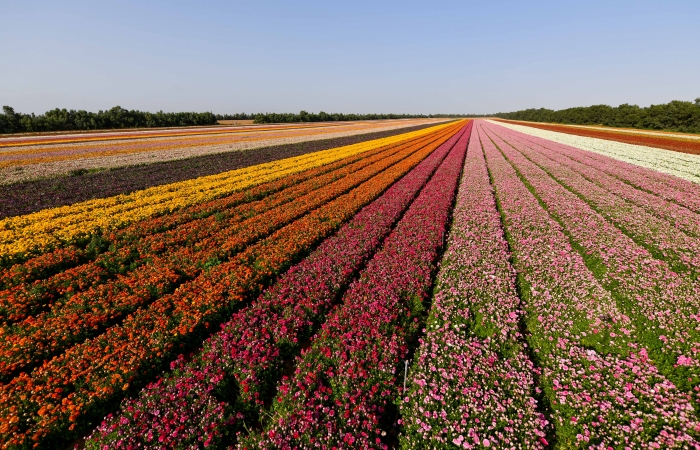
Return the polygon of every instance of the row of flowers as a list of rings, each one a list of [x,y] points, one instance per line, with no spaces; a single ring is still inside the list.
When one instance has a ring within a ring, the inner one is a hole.
[[[342,302],[329,316],[309,348],[295,361],[296,369],[292,376],[283,378],[268,419],[264,420],[264,433],[253,432],[238,441],[239,448],[386,448],[395,439],[398,426],[393,404],[401,392],[404,363],[421,329],[437,258],[446,233],[446,228],[470,133],[465,133],[408,210],[376,254],[342,298]]]
[[[33,313],[35,309],[44,307],[62,295],[78,292],[101,281],[103,270],[112,278],[117,274],[123,274],[139,265],[138,259],[145,260],[149,256],[162,254],[171,247],[197,242],[185,229],[195,227],[199,230],[217,227],[247,206],[246,203],[269,199],[280,191],[293,187],[362,159],[366,155],[356,155],[322,167],[287,176],[222,198],[187,207],[172,213],[131,224],[125,228],[101,234],[87,247],[73,246],[61,247],[1,270],[0,275],[0,321],[7,322],[20,320]],[[371,156],[377,150],[368,152],[366,156]]]
[[[19,370],[26,370],[80,342],[103,331],[105,327],[119,322],[127,315],[175,289],[183,283],[194,279],[213,266],[224,262],[253,243],[285,225],[364,182],[420,149],[420,143],[386,151],[337,170],[269,197],[262,201],[249,204],[222,225],[206,227],[206,223],[196,223],[157,241],[157,248],[169,248],[168,252],[160,256],[153,255],[149,243],[142,247],[137,242],[135,251],[141,254],[141,266],[129,273],[52,304],[49,310],[0,329],[0,377],[9,378]],[[190,240],[194,241],[194,245],[181,245]]]
[[[539,142],[522,142],[532,149],[563,165],[580,174],[587,179],[613,194],[643,208],[649,213],[668,221],[676,228],[691,236],[700,237],[700,214],[658,194],[638,187],[631,180],[636,178],[634,174],[630,174],[630,179],[627,183],[616,177],[605,172],[609,164],[593,160],[585,164],[573,158],[568,148],[557,144],[538,139]],[[624,170],[618,162],[609,171],[617,170],[624,173]]]
[[[63,295],[72,295],[135,269],[154,257],[183,246],[205,248],[213,246],[199,243],[212,236],[257,214],[263,213],[330,183],[406,148],[424,145],[449,134],[449,128],[441,132],[395,146],[383,147],[318,168],[285,177],[279,180],[261,185],[230,196],[183,209],[171,214],[139,222],[122,229],[100,235],[100,247],[92,246],[85,250],[78,247],[61,248],[5,269],[0,275],[6,289],[0,291],[0,322],[9,323],[24,319],[38,310],[61,300]],[[82,261],[80,266],[70,267]],[[213,259],[222,257],[213,254]]]
[[[436,143],[427,146],[348,192],[277,231],[267,238],[249,247],[229,261],[213,267],[202,276],[130,315],[122,324],[110,328],[98,337],[77,345],[27,374],[22,373],[0,388],[0,435],[3,439],[2,448],[26,447],[52,439],[69,439],[74,433],[84,429],[93,421],[104,416],[111,405],[159,371],[167,361],[209,333],[211,328],[226,319],[248,299],[295,260],[309,251],[321,240],[336,230],[362,207],[373,200],[435,150]]]
[[[594,209],[635,241],[640,243],[652,253],[670,264],[677,272],[688,272],[689,277],[697,277],[700,270],[700,240],[681,231],[666,220],[648,212],[643,208],[588,180],[568,165],[553,160],[548,156],[557,154],[556,143],[553,151],[536,145],[527,145],[515,135],[508,143],[520,149],[522,154],[547,172],[556,180],[583,199]],[[687,211],[687,221],[700,226],[698,214]],[[634,196],[635,189],[628,186],[627,192]]]
[[[111,230],[138,221],[233,193],[248,187],[277,179],[283,176],[326,164],[379,147],[432,133],[451,125],[439,125],[418,131],[281,160],[219,174],[151,188],[133,193],[102,199],[97,199],[58,208],[54,208],[26,215],[0,220],[0,253],[6,258],[61,245],[98,230]]]
[[[262,164],[268,162],[406,133],[435,125],[435,121],[427,121],[422,124],[407,123],[403,126],[396,125],[387,128],[341,133],[339,137],[320,136],[258,142],[247,142],[244,148],[225,148],[215,151],[216,147],[183,149],[176,152],[134,154],[135,159],[119,157],[110,160],[116,166],[111,170],[101,170],[85,173],[86,168],[74,167],[84,165],[87,161],[59,163],[47,163],[26,167],[21,171],[0,170],[0,219],[28,214],[45,209],[68,205],[97,198],[105,198],[158,186]],[[93,158],[88,163],[104,169],[106,165],[99,165],[100,161],[110,161],[109,158]],[[59,172],[63,170],[71,170],[66,177],[49,176],[49,172]],[[130,164],[143,158],[140,164]],[[13,176],[16,181],[8,184]]]
[[[602,139],[630,144],[657,148],[698,155],[700,152],[700,141],[695,135],[689,134],[684,135],[678,134],[668,134],[656,132],[629,130],[618,130],[611,128],[559,125],[561,124],[527,123],[521,122],[518,124],[540,129],[570,134],[586,137]],[[506,123],[512,123],[514,122],[504,121]]]
[[[696,183],[667,174],[626,162],[618,160],[611,164],[611,158],[574,147],[558,143],[565,152],[568,157],[577,162],[593,167],[630,185],[700,214],[700,186]],[[523,138],[538,142],[548,142],[543,139],[524,135]]]
[[[23,262],[0,269],[0,286],[4,289],[44,279],[95,258],[109,247],[116,249],[135,241],[147,239],[157,242],[160,234],[191,222],[211,217],[215,214],[226,214],[228,210],[245,203],[260,200],[272,194],[332,171],[387,149],[387,146],[341,159],[336,162],[282,177],[274,181],[264,183],[224,197],[195,204],[164,215],[133,223],[123,228],[101,233],[98,240],[100,244],[97,248],[73,246],[60,247],[29,259]]]
[[[631,144],[590,137],[577,136],[561,132],[557,132],[502,122],[498,122],[498,125],[523,133],[559,143],[565,144],[639,166],[669,174],[694,183],[700,183],[700,155],[686,154],[647,146]]]
[[[320,126],[306,128],[294,127],[286,129],[247,129],[242,132],[205,136],[150,137],[146,139],[133,139],[103,140],[98,137],[97,142],[65,143],[50,143],[18,148],[4,148],[0,155],[0,192],[8,191],[1,186],[31,184],[41,187],[57,185],[50,180],[41,181],[36,178],[55,178],[62,175],[70,186],[72,178],[89,182],[94,180],[113,178],[102,174],[74,177],[76,173],[80,175],[92,170],[117,169],[121,173],[134,171],[122,170],[125,166],[146,165],[144,171],[153,173],[154,163],[169,169],[183,166],[171,163],[177,160],[188,159],[192,163],[222,160],[214,155],[225,153],[237,160],[236,153],[268,147],[291,144],[295,147],[306,147],[306,143],[334,140],[334,145],[325,146],[326,149],[412,131],[416,124],[421,123],[420,129],[446,120],[424,119],[413,121],[401,122]],[[67,195],[68,198],[78,198],[84,200],[106,196],[98,193],[109,192],[113,195],[120,194],[119,189],[98,189],[97,195]],[[175,177],[167,176],[156,176],[160,183],[140,185],[144,188],[168,182],[180,181],[194,177]],[[209,175],[243,167],[224,163],[220,170],[207,173],[199,173],[195,176]],[[66,191],[60,188],[42,199],[46,207],[56,206],[48,198]],[[289,153],[279,158],[264,158],[258,163],[306,153],[302,151]],[[361,134],[375,134],[367,139],[350,139]],[[129,179],[121,185],[133,184]],[[0,213],[0,217],[16,215]],[[10,199],[24,200],[14,196]]]
[[[303,344],[315,331],[333,305],[339,293],[346,288],[364,262],[370,257],[458,139],[459,133],[435,151],[407,175],[359,213],[334,236],[326,240],[308,257],[288,271],[250,306],[233,315],[220,331],[205,342],[203,351],[187,364],[183,356],[171,365],[173,372],[144,389],[137,398],[123,402],[119,414],[108,417],[86,442],[86,448],[126,448],[153,445],[171,446],[222,445],[227,441],[232,442],[243,423],[256,423],[283,370],[285,362],[300,351]]]
[[[67,135],[56,134],[52,135],[17,135],[0,139],[0,147],[19,147],[39,145],[66,143],[84,143],[110,141],[116,141],[128,139],[168,138],[184,136],[218,135],[236,133],[247,133],[251,131],[251,127],[232,127],[212,126],[208,127],[150,130],[137,130],[101,131],[85,133],[75,133]],[[327,124],[276,124],[272,126],[254,126],[253,131],[283,130],[288,129],[319,128]]]
[[[402,448],[441,448],[452,444],[464,448],[488,447],[533,449],[547,447],[547,421],[539,410],[535,397],[535,368],[528,357],[526,345],[519,329],[523,314],[516,289],[515,272],[510,263],[510,255],[487,172],[479,138],[475,131],[470,142],[446,251],[440,264],[432,305],[425,332],[409,373],[409,387],[400,406],[404,430],[400,438]]]
[[[369,123],[350,125],[329,125],[273,127],[256,127],[252,129],[243,129],[213,132],[206,132],[165,135],[161,136],[157,135],[145,136],[146,139],[136,139],[125,136],[104,137],[99,135],[89,134],[72,142],[59,142],[52,140],[6,145],[4,141],[0,141],[0,147],[4,149],[0,154],[0,169],[15,166],[23,166],[41,163],[115,156],[123,156],[149,152],[165,153],[185,149],[192,151],[203,151],[197,147],[210,147],[219,146],[226,147],[259,141],[272,141],[276,139],[289,139],[303,136],[307,139],[312,139],[316,136],[321,137],[380,128],[378,123]]]
[[[616,446],[678,448],[696,444],[700,426],[695,417],[692,398],[661,374],[647,353],[651,348],[643,338],[643,331],[620,309],[611,294],[603,288],[578,252],[572,248],[569,239],[568,219],[576,215],[575,226],[591,234],[603,225],[592,221],[592,210],[579,198],[561,186],[499,137],[513,141],[512,132],[486,125],[482,134],[484,147],[514,258],[514,265],[520,276],[528,343],[541,370],[540,383],[551,415],[558,445],[573,448]],[[597,242],[596,251],[612,249],[610,243]],[[562,227],[549,213],[568,222]],[[623,257],[619,257],[620,265],[629,262]],[[538,201],[548,206],[546,211]]]
[[[117,143],[105,142],[92,144],[33,146],[28,148],[4,149],[0,154],[0,175],[14,167],[22,167],[28,169],[19,172],[32,172],[39,167],[50,167],[59,173],[66,172],[69,167],[94,168],[94,163],[103,163],[99,167],[117,167],[147,161],[154,162],[183,157],[202,155],[225,151],[236,151],[268,145],[278,140],[287,140],[310,139],[336,136],[346,134],[341,131],[335,133],[331,130],[315,129],[311,132],[304,130],[266,131],[253,133],[249,132],[239,136],[233,135],[209,137],[179,137],[175,139],[150,139],[146,141],[121,140]],[[5,176],[3,182],[11,181]]]

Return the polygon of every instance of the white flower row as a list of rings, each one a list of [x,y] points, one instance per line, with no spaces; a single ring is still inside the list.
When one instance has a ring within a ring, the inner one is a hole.
[[[694,155],[651,147],[630,144],[595,138],[585,137],[496,121],[488,122],[530,135],[604,155],[615,159],[676,176],[680,178],[700,184],[700,155]]]

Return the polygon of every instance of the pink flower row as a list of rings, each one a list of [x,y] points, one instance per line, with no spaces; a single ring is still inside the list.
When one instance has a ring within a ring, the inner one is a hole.
[[[372,254],[466,129],[436,150],[412,171],[359,213],[334,236],[326,240],[307,258],[292,268],[250,306],[235,314],[220,331],[205,342],[203,351],[188,364],[183,357],[171,364],[172,372],[143,390],[138,398],[124,401],[120,413],[108,417],[87,441],[86,448],[125,448],[156,445],[166,446],[209,445],[231,443],[246,422],[250,425],[256,422],[267,398],[272,394],[286,361],[299,351],[303,343],[323,321],[338,295],[350,282],[361,266]]]
[[[445,236],[446,226],[470,135],[468,131],[462,137],[377,253],[343,297],[341,306],[335,309],[314,340],[310,349],[297,359],[295,374],[282,382],[264,433],[250,436],[239,443],[242,448],[387,448],[389,443],[396,438],[396,417],[390,412],[401,391],[404,361],[421,327],[421,321],[432,280],[432,273]]]
[[[601,161],[585,158],[585,151],[578,150],[583,155],[577,155],[570,147],[541,139],[535,138],[527,139],[523,134],[521,142],[535,151],[543,153],[549,158],[566,166],[615,195],[644,208],[647,212],[669,221],[675,227],[691,236],[700,237],[700,214],[690,209],[664,197],[657,192],[648,192],[636,185],[644,183],[628,171],[621,165],[626,164],[617,160],[611,168],[608,161]],[[688,199],[693,197],[684,193],[683,198]],[[627,174],[627,179],[623,178]]]
[[[402,448],[437,448],[453,444],[463,448],[497,447],[502,448],[546,448],[547,421],[537,407],[534,376],[536,370],[528,357],[519,326],[523,314],[515,285],[515,272],[509,261],[511,257],[501,224],[478,136],[473,135],[469,145],[446,252],[441,262],[426,332],[409,374],[409,388],[401,405],[404,430],[400,439]]]
[[[568,157],[579,162],[599,169],[603,172],[631,185],[696,212],[700,212],[700,185],[671,175],[615,159],[567,145],[556,143],[557,147]],[[552,141],[527,135],[519,132],[519,137],[525,141],[548,145],[552,145]]]
[[[559,182],[582,198],[598,212],[629,236],[669,263],[682,273],[688,272],[688,277],[696,278],[700,269],[700,239],[694,236],[690,236],[674,226],[670,222],[651,213],[602,186],[588,180],[572,168],[566,162],[561,163],[553,159],[563,151],[554,143],[545,146],[526,142],[514,135],[508,143],[519,149],[521,153],[548,173]],[[623,183],[618,183],[624,186],[618,188],[627,197],[636,198],[636,192],[652,196]],[[686,209],[683,219],[696,227],[700,226],[700,216]],[[678,207],[682,212],[683,208]]]
[[[624,306],[624,311],[636,325],[642,341],[663,372],[672,379],[677,386],[685,390],[695,388],[700,380],[700,333],[698,329],[700,298],[700,286],[697,282],[682,276],[673,271],[665,261],[657,259],[593,210],[581,199],[564,188],[533,164],[522,157],[514,154],[513,158],[518,158],[520,169],[529,171],[527,175],[550,211],[556,215],[569,234],[596,267],[596,274],[600,281],[616,295]],[[504,136],[512,136],[511,132],[498,127],[498,133]]]
[[[586,447],[606,448],[610,446],[681,448],[690,444],[697,445],[697,434],[700,430],[689,395],[678,390],[656,367],[649,357],[634,323],[618,307],[615,300],[601,285],[586,265],[582,255],[572,248],[566,234],[571,228],[561,226],[550,215],[593,233],[606,222],[583,201],[559,184],[502,139],[515,141],[517,134],[488,124],[481,133],[488,164],[502,210],[516,269],[522,277],[521,292],[523,296],[529,343],[542,370],[540,381],[550,408],[558,444],[567,448]],[[611,247],[599,241],[596,251],[609,251]],[[547,211],[539,204],[538,199],[548,207]],[[578,241],[587,247],[591,242]],[[603,222],[592,222],[598,216]],[[530,189],[520,179],[526,179]]]

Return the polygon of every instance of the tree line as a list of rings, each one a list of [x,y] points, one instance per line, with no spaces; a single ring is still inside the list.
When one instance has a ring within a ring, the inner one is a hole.
[[[3,106],[3,112],[0,116],[0,133],[10,133],[52,131],[63,131],[162,127],[172,127],[216,124],[216,116],[210,112],[199,113],[193,112],[182,112],[166,113],[161,111],[154,113],[130,110],[117,106],[105,111],[101,110],[97,113],[81,110],[53,109],[41,115],[17,113],[10,106]]]
[[[95,113],[82,110],[53,109],[41,115],[17,113],[10,106],[3,106],[3,112],[0,116],[0,134],[7,133],[86,130],[214,125],[219,120],[252,120],[259,124],[272,123],[317,122],[420,118],[496,117],[515,120],[585,125],[603,125],[610,126],[700,133],[700,97],[693,102],[677,101],[647,107],[625,104],[615,107],[604,105],[570,108],[557,111],[543,108],[485,115],[461,114],[353,114],[300,111],[296,113],[214,114],[210,112],[160,112],[153,113],[126,109],[119,106]]]
[[[214,114],[210,112],[160,112],[153,113],[127,109],[117,106],[105,111],[91,112],[80,110],[54,109],[40,115],[19,113],[9,106],[3,106],[3,114],[0,114],[0,134],[53,131],[67,131],[113,129],[216,125],[218,120],[254,120],[254,123],[279,123],[370,120],[387,119],[443,117],[462,117],[457,115],[422,115],[400,114],[351,114],[318,112],[320,113],[311,113],[304,111],[297,113],[265,113],[249,114],[245,113],[227,114]]]
[[[584,125],[600,125],[618,127],[700,133],[700,97],[693,102],[685,101],[672,101],[666,104],[652,105],[648,107],[640,107],[636,105],[624,104],[614,107],[607,105],[595,105],[587,107],[576,107],[556,111],[544,108],[536,109],[528,109],[514,112],[493,114],[493,116],[505,119],[539,122]]]

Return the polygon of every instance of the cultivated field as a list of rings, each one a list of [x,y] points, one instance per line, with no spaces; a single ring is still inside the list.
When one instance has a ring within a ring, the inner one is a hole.
[[[252,126],[229,126],[129,131],[10,137],[0,137],[0,185],[42,177],[66,174],[76,170],[112,168],[189,158],[206,155],[308,141],[342,137],[365,133],[391,130],[444,121],[439,119],[392,120]]]
[[[64,174],[74,163],[132,165],[147,153],[159,161],[216,152],[218,160],[195,167],[142,166],[177,175],[124,185],[99,173],[20,182],[0,194],[10,209],[0,219],[0,448],[238,448],[242,449],[349,448],[700,448],[700,162],[693,139],[592,129],[486,120],[433,121],[404,120],[336,125],[243,127],[141,132],[1,139],[8,174],[15,165],[32,174]],[[221,148],[349,138],[325,146],[222,153]],[[47,187],[97,179],[89,194],[51,196]],[[150,178],[130,168],[134,180]]]

